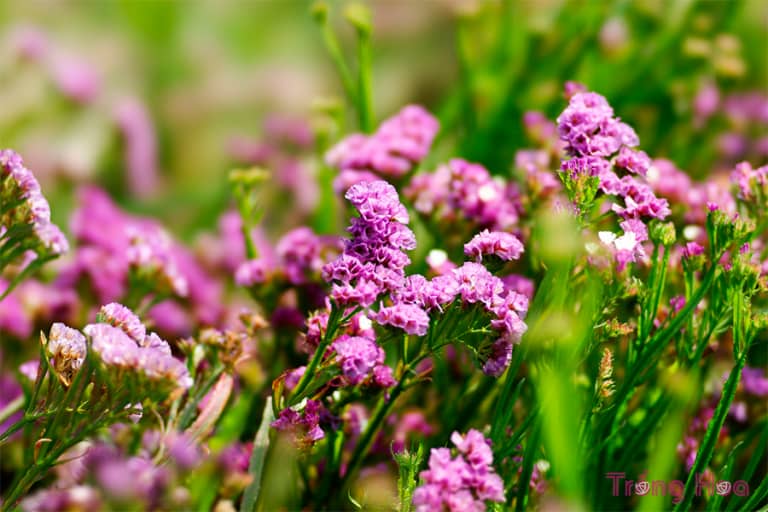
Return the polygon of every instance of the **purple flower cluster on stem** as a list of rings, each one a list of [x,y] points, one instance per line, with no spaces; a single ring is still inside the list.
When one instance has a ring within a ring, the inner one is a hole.
[[[7,264],[17,262],[26,251],[33,251],[40,259],[49,259],[60,255],[69,249],[68,241],[58,227],[51,222],[51,213],[49,203],[42,194],[40,185],[30,170],[26,168],[20,155],[9,149],[0,150],[0,272]]]
[[[456,448],[455,457],[449,448],[432,448],[429,460],[429,469],[421,472],[420,477],[423,483],[414,490],[413,501],[417,512],[431,512],[435,510],[448,510],[452,512],[479,511],[486,511],[486,501],[501,503],[505,502],[504,483],[493,467],[493,455],[488,441],[479,431],[472,429],[463,437],[457,432],[452,433],[451,440]]]
[[[337,191],[344,191],[355,183],[383,178],[398,178],[410,172],[428,153],[433,140],[439,129],[439,123],[429,112],[417,105],[410,105],[403,108],[399,113],[383,122],[375,133],[371,135],[355,134],[348,136],[327,152],[326,161],[329,166],[340,169],[341,173],[334,184]]]

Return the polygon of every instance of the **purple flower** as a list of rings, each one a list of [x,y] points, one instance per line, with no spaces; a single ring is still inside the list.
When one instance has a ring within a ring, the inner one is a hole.
[[[66,54],[56,54],[51,62],[51,72],[54,82],[63,95],[76,102],[84,104],[89,103],[94,100],[100,91],[101,81],[95,69],[87,62],[75,56]]]
[[[174,254],[171,237],[167,232],[158,226],[128,226],[127,231],[129,243],[126,255],[129,268],[140,274],[145,274],[159,285],[160,290],[167,290],[180,297],[187,297],[189,289],[189,284],[185,276],[180,271],[177,260]]]
[[[490,232],[486,229],[474,236],[471,241],[464,245],[464,252],[466,256],[474,257],[477,262],[482,261],[483,256],[495,256],[505,261],[509,261],[515,259],[519,259],[524,251],[524,247],[518,238],[509,233],[495,231]]]
[[[346,192],[345,197],[358,211],[361,218],[369,222],[376,223],[382,221],[395,221],[405,225],[410,221],[406,208],[401,204],[396,189],[390,184],[384,181],[376,181],[374,182],[360,183],[353,186]]]
[[[414,249],[416,236],[404,225],[409,221],[407,211],[400,201],[395,187],[383,181],[356,184],[347,191],[346,197],[357,209],[360,216],[354,219],[349,230],[353,238],[346,242],[343,254],[322,267],[322,277],[333,284],[330,296],[337,304],[370,306],[381,293],[398,289],[404,281],[404,268],[411,260],[403,253],[403,249]]]
[[[54,368],[68,379],[81,367],[86,355],[87,349],[86,340],[82,333],[61,323],[54,323],[51,327],[46,346],[46,352],[52,359]]]
[[[336,358],[340,365],[342,372],[349,382],[353,385],[359,384],[368,377],[376,366],[384,363],[384,351],[370,338],[343,335],[335,340],[332,345],[332,349],[336,354]]]
[[[500,338],[491,345],[491,351],[487,359],[482,368],[483,372],[487,375],[495,377],[500,377],[511,362],[512,357],[513,345],[508,339]]]
[[[673,312],[677,313],[685,306],[686,302],[685,296],[681,295],[670,298],[670,305]]]
[[[704,248],[699,244],[695,242],[688,242],[682,250],[682,254],[683,258],[687,259],[704,254]]]
[[[383,388],[388,388],[394,386],[396,383],[393,373],[392,369],[388,366],[382,364],[374,367],[373,374],[373,384],[378,387]]]
[[[486,226],[498,230],[506,230],[518,223],[520,207],[518,199],[509,194],[510,190],[504,183],[494,179],[486,169],[478,164],[473,164],[460,159],[453,159],[448,163],[451,173],[450,190],[448,200],[449,205],[460,212],[467,218],[476,222],[481,226]]]
[[[104,364],[111,366],[127,368],[135,368],[138,361],[138,347],[135,341],[128,336],[123,330],[105,323],[88,324],[83,331],[91,340],[93,351],[97,354]]]
[[[575,94],[570,98],[569,105],[557,119],[559,136],[568,144],[567,150],[574,156],[584,156],[589,155],[607,157],[618,151],[622,145],[634,146],[638,144],[637,136],[631,128],[613,117],[613,110],[603,96],[590,92],[581,92]]]
[[[372,171],[382,176],[398,177],[407,173],[426,156],[439,127],[437,120],[421,107],[414,105],[410,105],[403,108],[398,114],[382,123],[376,132],[370,136],[359,134],[350,135],[328,151],[326,158],[327,164],[340,170],[361,172]]]
[[[128,308],[118,303],[111,303],[101,307],[99,313],[100,321],[121,329],[137,343],[142,343],[146,335],[146,329],[139,318]]]
[[[631,149],[623,145],[620,150],[618,155],[614,163],[618,167],[623,168],[635,174],[646,176],[648,170],[651,166],[651,160],[645,152],[638,150]]]
[[[424,336],[428,330],[429,324],[429,317],[425,311],[420,307],[414,304],[397,303],[392,306],[380,308],[378,312],[371,314],[371,319],[382,325],[389,325],[403,330],[408,334],[420,336]]]
[[[299,412],[291,408],[287,408],[280,411],[277,419],[271,423],[272,427],[279,431],[290,432],[293,436],[294,441],[301,447],[308,448],[325,436],[323,430],[319,427],[321,403],[313,400],[307,400],[302,411]]]
[[[742,371],[741,382],[745,392],[753,396],[762,397],[768,396],[768,380],[763,369],[745,366]]]
[[[51,214],[49,204],[42,194],[39,183],[30,170],[25,167],[22,158],[11,149],[0,150],[0,232],[4,234],[14,225],[31,225],[32,237],[25,233],[18,236],[11,236],[4,243],[5,248],[17,243],[26,249],[31,249],[40,255],[58,256],[69,250],[68,241],[59,228],[51,222]]]
[[[243,262],[239,265],[235,273],[235,281],[237,285],[247,287],[253,286],[257,284],[261,284],[266,282],[268,273],[271,269],[267,267],[267,265],[265,261],[261,259],[254,259]]]
[[[754,170],[748,162],[740,162],[731,173],[730,178],[731,182],[738,188],[738,197],[745,201],[749,201],[753,200],[761,194],[768,197],[768,165],[755,169]]]
[[[276,251],[283,264],[283,269],[289,282],[293,284],[301,284],[307,281],[309,276],[320,271],[324,262],[322,257],[323,245],[322,241],[309,227],[299,227],[285,234],[277,244]]]
[[[418,512],[430,512],[436,510],[465,511],[485,511],[485,501],[504,503],[505,499],[503,481],[494,471],[492,454],[488,442],[481,433],[471,429],[466,436],[461,436],[458,432],[454,432],[451,439],[457,449],[457,455],[453,457],[449,448],[435,448],[431,450],[428,470],[419,473],[423,483],[413,493],[413,502]]]
[[[200,448],[193,438],[186,433],[173,431],[166,435],[164,442],[168,450],[168,454],[176,466],[184,470],[188,470],[192,469],[198,465],[203,457]]]

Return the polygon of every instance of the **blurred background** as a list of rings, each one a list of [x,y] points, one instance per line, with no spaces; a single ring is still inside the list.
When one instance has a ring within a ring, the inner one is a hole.
[[[98,182],[129,210],[160,216],[182,239],[213,226],[230,199],[226,173],[233,167],[259,164],[273,171],[270,192],[281,224],[298,224],[317,213],[319,153],[342,135],[358,129],[324,40],[314,1],[263,1],[207,2],[2,2],[0,8],[0,146],[16,149],[39,178],[53,206],[54,220],[65,226],[78,184]],[[372,17],[372,66],[374,105],[378,122],[407,103],[421,103],[441,118],[442,132],[429,165],[457,154],[485,164],[493,173],[509,174],[516,151],[528,144],[523,123],[524,112],[537,109],[553,120],[563,107],[562,87],[565,80],[575,80],[606,96],[620,116],[638,130],[642,148],[653,157],[668,157],[696,178],[726,169],[744,158],[763,165],[768,154],[768,3],[762,0],[693,2],[688,0],[558,1],[385,0],[366,2]],[[328,22],[351,69],[356,69],[356,33],[344,15],[348,2],[328,2]],[[281,192],[297,194],[301,208],[278,208]]]

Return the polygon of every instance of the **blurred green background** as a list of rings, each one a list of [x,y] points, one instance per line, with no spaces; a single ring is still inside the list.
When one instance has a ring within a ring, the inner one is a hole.
[[[226,172],[238,163],[229,146],[235,136],[258,140],[265,117],[276,113],[306,120],[315,128],[322,113],[317,105],[343,101],[343,91],[311,12],[313,1],[70,2],[5,2],[0,5],[0,105],[0,145],[17,149],[40,178],[54,205],[54,218],[65,216],[75,184],[93,181],[104,184],[122,202],[139,211],[161,215],[185,237],[200,227],[210,227],[227,201]],[[756,91],[765,95],[768,88],[768,3],[762,0],[697,2],[684,0],[592,1],[539,1],[383,0],[367,2],[373,18],[373,90],[378,121],[406,103],[419,102],[440,116],[444,130],[431,162],[459,154],[486,164],[493,173],[508,173],[516,150],[529,144],[523,133],[522,116],[526,110],[541,110],[553,120],[563,107],[562,87],[565,80],[577,80],[607,97],[620,116],[638,129],[642,148],[654,157],[668,157],[697,177],[729,166],[738,158],[722,156],[717,138],[735,131],[746,137],[758,137],[767,126],[740,123],[714,115],[703,126],[695,120],[694,100],[701,91],[713,86],[721,99],[734,91]],[[148,110],[156,134],[159,181],[155,192],[138,199],[128,192],[121,136],[115,124],[115,106],[124,98],[138,98]],[[57,90],[50,63],[52,58],[67,57],[92,70],[99,90],[89,101],[73,101]],[[332,25],[354,70],[356,35],[343,15],[348,2],[329,2]],[[46,58],[24,56],[35,37],[46,42]],[[354,116],[348,112],[330,138],[357,129]],[[763,164],[766,155],[746,149],[743,157]],[[314,166],[311,151],[303,165]]]

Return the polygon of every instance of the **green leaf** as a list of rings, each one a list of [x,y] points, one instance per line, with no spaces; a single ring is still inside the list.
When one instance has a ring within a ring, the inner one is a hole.
[[[243,500],[241,505],[240,512],[253,512],[256,508],[257,501],[259,496],[264,465],[270,442],[269,435],[270,424],[274,421],[274,416],[272,408],[272,398],[268,397],[265,404],[260,425],[255,437],[253,449],[249,466],[249,470],[252,480],[244,492]]]

